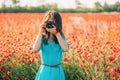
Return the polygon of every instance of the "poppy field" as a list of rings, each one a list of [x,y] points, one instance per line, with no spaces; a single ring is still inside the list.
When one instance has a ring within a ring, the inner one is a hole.
[[[63,21],[62,29],[65,36],[70,47],[68,52],[64,52],[63,55],[62,62],[64,71],[66,76],[66,80],[120,80],[120,13],[60,13],[62,17],[62,23]],[[40,58],[39,53],[36,53],[32,52],[32,46],[39,31],[39,26],[41,22],[44,15],[44,13],[0,13],[0,80],[34,80],[37,71],[40,65]]]

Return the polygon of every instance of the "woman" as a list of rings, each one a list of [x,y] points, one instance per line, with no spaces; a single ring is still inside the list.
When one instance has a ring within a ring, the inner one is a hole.
[[[45,15],[43,19],[42,24],[40,26],[40,30],[38,35],[33,46],[33,51],[38,51],[40,52],[41,64],[41,65],[36,75],[36,76],[35,80],[65,80],[65,77],[63,69],[61,64],[62,56],[62,52],[64,51],[68,51],[68,45],[66,41],[66,39],[62,32],[62,21],[61,17],[59,13],[55,11],[48,11]]]

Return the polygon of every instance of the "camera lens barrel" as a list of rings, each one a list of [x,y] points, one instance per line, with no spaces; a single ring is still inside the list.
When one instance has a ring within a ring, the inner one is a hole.
[[[47,21],[49,22],[46,22],[46,27],[49,28],[53,28],[52,24],[53,25],[55,24],[51,21]]]

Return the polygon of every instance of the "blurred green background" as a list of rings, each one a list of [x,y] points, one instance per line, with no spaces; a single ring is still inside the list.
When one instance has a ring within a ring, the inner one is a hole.
[[[7,12],[46,12],[48,10],[55,10],[61,12],[120,12],[120,1],[118,0],[101,0],[102,2],[101,4],[100,0],[70,0],[67,3],[67,0],[56,0],[56,3],[55,1],[54,3],[55,0],[29,0],[27,3],[26,5],[22,6],[22,4],[24,4],[26,0],[0,0],[0,12],[6,13]],[[59,7],[59,4],[62,4],[64,7],[64,5],[75,6],[73,7],[66,7],[68,8],[63,7]],[[93,2],[93,6],[91,7],[87,6],[87,3],[88,5],[91,1],[95,1]],[[27,5],[28,4],[33,4],[34,2],[35,1],[37,2],[34,4],[37,4],[33,6]],[[110,2],[113,4],[109,4],[110,1],[114,1],[114,3]],[[68,5],[70,4],[74,4],[72,5]],[[71,3],[69,2],[71,1]],[[51,2],[48,2],[49,1]],[[82,3],[83,2],[85,3]]]

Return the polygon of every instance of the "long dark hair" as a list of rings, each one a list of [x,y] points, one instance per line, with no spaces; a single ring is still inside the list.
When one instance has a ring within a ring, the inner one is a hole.
[[[62,30],[62,19],[59,13],[53,10],[51,11],[47,11],[43,19],[43,22],[52,21],[55,23],[56,29],[58,33],[59,31],[61,35],[63,35]],[[47,44],[47,42],[50,36],[50,33],[46,31],[46,33],[43,38],[44,39],[44,43]],[[58,43],[58,41],[55,35],[53,35],[53,40],[56,42],[54,43]]]

